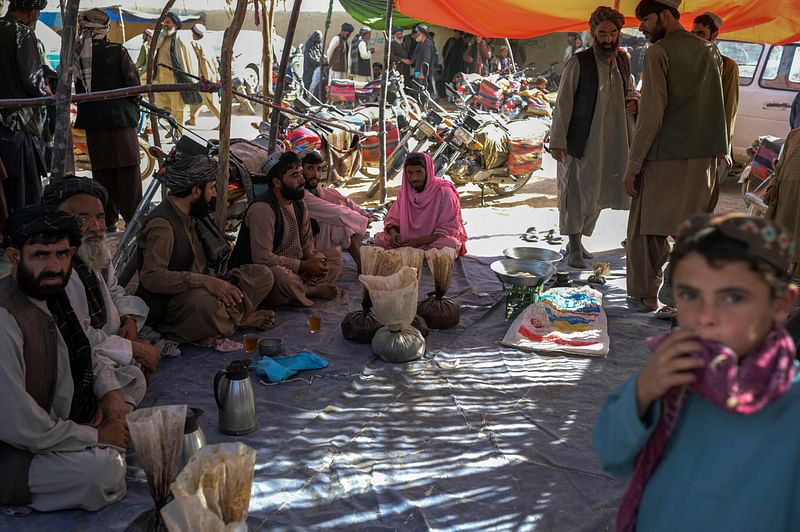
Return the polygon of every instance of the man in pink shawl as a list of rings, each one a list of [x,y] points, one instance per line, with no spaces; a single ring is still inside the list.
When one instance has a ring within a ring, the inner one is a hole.
[[[458,257],[467,253],[465,243],[468,238],[462,220],[459,196],[454,185],[449,181],[436,177],[432,158],[426,153],[410,153],[404,162],[404,174],[398,198],[391,207],[384,221],[385,231],[375,235],[375,244],[384,248],[413,247],[425,249],[451,247],[456,249]]]
[[[316,221],[320,230],[315,236],[316,249],[337,249],[341,252],[344,248],[350,253],[357,265],[359,273],[361,271],[360,246],[369,224],[374,220],[369,213],[336,190],[318,186],[321,174],[322,157],[317,151],[310,150],[299,153],[302,164],[306,192],[304,199],[310,218]]]

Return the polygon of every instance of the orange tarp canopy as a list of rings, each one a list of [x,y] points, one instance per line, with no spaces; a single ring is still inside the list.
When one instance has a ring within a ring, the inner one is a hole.
[[[614,5],[613,0],[450,0],[395,0],[396,8],[406,15],[432,24],[464,31],[489,37],[528,38],[555,32],[587,30],[590,13],[599,5]],[[686,0],[680,5],[681,21],[689,30],[694,17],[710,10],[724,19],[720,34],[721,38],[736,40],[773,43],[774,44],[800,41],[800,0]],[[621,0],[618,8],[627,18],[625,27],[638,28],[639,23],[634,17],[637,1]]]

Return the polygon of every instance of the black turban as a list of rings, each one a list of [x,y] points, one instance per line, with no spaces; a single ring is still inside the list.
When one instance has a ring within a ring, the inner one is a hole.
[[[26,11],[43,10],[47,4],[47,0],[11,0],[10,4],[9,11],[20,10]]]
[[[182,25],[182,22],[180,18],[175,13],[171,11],[167,13],[166,17],[170,18],[178,29],[180,29]]]
[[[80,194],[85,194],[93,196],[100,200],[103,205],[107,204],[108,194],[104,186],[97,181],[89,178],[72,176],[65,176],[59,179],[54,179],[45,187],[42,197],[42,202],[49,205],[57,207],[63,202],[73,196]]]
[[[341,31],[352,33],[354,32],[354,26],[351,24],[346,22],[341,25]]]
[[[40,204],[26,207],[17,210],[8,217],[6,228],[6,246],[20,249],[34,236],[42,234],[63,235],[69,238],[71,245],[77,247],[81,242],[81,235],[80,226],[76,217],[50,205]]]
[[[171,193],[180,193],[190,190],[195,186],[202,187],[207,183],[217,178],[218,162],[208,155],[185,155],[168,163],[165,168],[164,182]]]

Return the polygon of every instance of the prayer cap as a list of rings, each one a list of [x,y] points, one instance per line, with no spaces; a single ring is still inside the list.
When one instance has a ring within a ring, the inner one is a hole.
[[[346,22],[341,25],[341,31],[343,31],[351,33],[354,31],[354,26],[351,24]]]
[[[370,28],[366,26],[362,26],[359,31],[359,35],[363,35],[371,32],[371,30]]]
[[[276,151],[269,155],[261,166],[261,170],[264,175],[268,175],[273,168],[277,165],[280,160],[281,156],[284,152]]]
[[[81,13],[78,21],[81,26],[91,25],[96,26],[105,26],[109,25],[110,19],[108,15],[101,9],[97,8],[93,8]]]
[[[589,27],[593,30],[601,23],[605,21],[611,21],[619,30],[625,25],[625,18],[623,14],[613,8],[606,6],[600,6],[592,13],[589,22]]]
[[[196,34],[201,37],[203,37],[205,33],[206,29],[206,28],[203,24],[199,23],[192,25],[192,32]]]
[[[395,33],[404,31],[404,29],[402,27],[396,26],[392,28],[392,32],[393,34]]]
[[[36,235],[43,234],[63,234],[68,237],[72,246],[79,247],[81,240],[81,233],[78,221],[76,217],[50,205],[39,204],[20,208],[8,217],[5,233],[5,246],[21,249],[29,239]]]
[[[56,207],[71,197],[80,194],[85,194],[93,196],[100,200],[103,205],[107,204],[108,194],[104,186],[97,181],[86,177],[64,176],[63,178],[57,179],[53,179],[45,188],[42,195],[42,203]]]
[[[717,29],[721,28],[721,27],[723,23],[723,19],[717,15],[711,12],[706,11],[702,14],[710,18],[714,23]]]
[[[166,17],[170,18],[174,23],[179,30],[182,26],[182,22],[178,15],[171,11],[167,13]]]
[[[165,167],[163,180],[170,192],[175,193],[180,193],[190,190],[195,186],[202,187],[207,183],[217,178],[218,162],[210,156],[206,155],[184,155],[173,160],[167,163]]]
[[[154,33],[152,29],[148,28],[144,30],[144,32],[147,36],[152,37]]]
[[[9,7],[9,11],[18,10],[28,11],[41,10],[45,8],[47,4],[47,0],[11,0]]]
[[[430,30],[428,26],[421,24],[416,26],[417,31],[422,33],[429,37],[430,35]]]
[[[768,263],[781,272],[788,272],[795,260],[795,244],[788,232],[782,227],[767,219],[749,216],[742,214],[733,213],[725,215],[700,215],[692,217],[681,226],[673,253],[680,253],[681,249],[694,244],[716,231],[731,239],[746,245],[750,254]]]

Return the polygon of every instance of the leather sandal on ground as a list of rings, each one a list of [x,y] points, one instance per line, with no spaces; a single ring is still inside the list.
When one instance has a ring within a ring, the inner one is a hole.
[[[663,306],[657,310],[655,314],[655,318],[662,320],[672,320],[677,319],[677,310],[675,307],[667,306]]]
[[[539,237],[537,236],[537,232],[535,227],[529,227],[524,233],[520,235],[520,239],[524,240],[525,242],[534,243],[539,241]]]
[[[563,238],[555,233],[555,230],[551,229],[546,234],[545,239],[548,244],[554,245],[558,245],[563,243]]]

